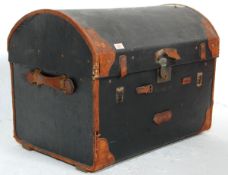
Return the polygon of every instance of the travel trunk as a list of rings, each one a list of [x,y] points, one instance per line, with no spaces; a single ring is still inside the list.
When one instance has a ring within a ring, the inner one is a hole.
[[[12,88],[14,119],[14,135],[16,139],[26,149],[38,151],[73,165],[85,171],[95,171],[120,161],[161,146],[201,132],[210,128],[213,102],[213,93],[216,58],[219,54],[219,37],[210,22],[200,14],[189,7],[178,5],[166,5],[154,7],[93,10],[40,10],[29,13],[19,20],[13,28],[8,39],[9,58],[12,74]]]

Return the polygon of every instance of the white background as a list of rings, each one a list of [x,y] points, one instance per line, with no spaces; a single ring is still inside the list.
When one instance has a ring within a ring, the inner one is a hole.
[[[206,132],[194,137],[185,140],[150,152],[108,168],[95,174],[116,175],[127,175],[131,174],[136,175],[174,175],[178,174],[193,175],[228,175],[228,169],[228,111],[228,60],[227,56],[228,50],[228,22],[227,18],[228,14],[227,8],[225,0],[219,1],[203,1],[195,0],[187,1],[181,0],[171,1],[161,0],[157,1],[141,0],[103,0],[105,1],[71,0],[60,1],[54,0],[8,0],[2,2],[0,8],[0,175],[66,175],[85,174],[69,165],[38,153],[26,151],[13,139],[11,100],[10,75],[6,46],[8,33],[18,19],[30,11],[42,8],[61,9],[96,8],[104,8],[150,6],[164,4],[173,2],[188,5],[196,9],[209,18],[219,33],[221,42],[220,57],[217,62],[217,68],[215,92],[215,100],[213,116],[213,125],[210,131]]]

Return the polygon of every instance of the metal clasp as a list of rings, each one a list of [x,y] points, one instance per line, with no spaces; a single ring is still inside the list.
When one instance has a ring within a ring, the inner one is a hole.
[[[169,64],[168,58],[176,61],[181,59],[180,55],[179,54],[176,49],[172,48],[165,48],[158,50],[155,54],[155,60],[160,66],[159,70],[158,68],[157,78],[157,82],[160,83],[166,82],[171,80],[171,66]]]
[[[171,80],[171,68],[168,64],[168,59],[164,57],[162,57],[158,59],[157,62],[160,66],[159,70],[158,68],[157,78],[157,82],[159,83],[166,82]]]
[[[124,88],[122,85],[121,87],[117,87],[116,90],[116,103],[118,104],[123,103],[124,99]]]

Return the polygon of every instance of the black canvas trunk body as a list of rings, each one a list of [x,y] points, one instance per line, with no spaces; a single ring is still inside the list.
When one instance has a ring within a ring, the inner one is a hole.
[[[210,128],[213,103],[213,93],[216,59],[219,53],[219,37],[210,22],[200,14],[189,7],[178,5],[167,5],[154,7],[93,10],[40,10],[30,13],[17,22],[9,35],[8,44],[9,58],[12,74],[12,78],[14,121],[14,132],[16,140],[29,150],[35,150],[66,162],[86,171],[95,171],[117,162],[161,146],[201,132]]]

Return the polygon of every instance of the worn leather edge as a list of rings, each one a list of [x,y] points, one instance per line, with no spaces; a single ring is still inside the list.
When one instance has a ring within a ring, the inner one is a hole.
[[[208,46],[211,53],[212,58],[216,58],[219,57],[219,38],[217,33],[213,26],[208,19],[204,18],[202,18],[201,21],[201,23],[204,29],[204,32],[208,39]]]
[[[115,158],[113,154],[110,152],[109,145],[107,139],[103,138],[98,138],[96,144],[96,149],[97,149],[95,157],[95,163],[92,168],[93,169],[88,169],[88,171],[96,171],[104,168],[105,167],[110,165],[114,163],[115,162]]]
[[[207,110],[205,115],[205,119],[202,126],[200,130],[200,132],[207,130],[211,128],[212,118],[212,113],[213,105],[211,105]]]
[[[47,9],[40,10],[34,11],[28,14],[23,17],[15,24],[10,33],[8,37],[8,50],[9,48],[9,44],[12,37],[14,33],[17,29],[28,17],[44,13],[47,13],[55,15],[69,22],[81,35],[87,44],[92,54],[93,66],[101,63],[104,68],[101,72],[103,75],[107,76],[115,58],[115,52],[107,42],[100,37],[93,29],[86,29],[81,26],[74,19],[60,11],[53,10]],[[103,143],[104,141],[101,142],[100,140],[105,138],[99,138],[100,135],[99,130],[99,79],[92,79],[93,105],[93,116],[94,122],[93,131],[94,135],[93,140],[93,165],[91,166],[84,165],[75,161],[73,162],[69,159],[51,152],[45,151],[34,146],[29,144],[35,150],[51,156],[54,155],[54,158],[58,159],[70,164],[74,165],[82,170],[93,172],[101,169],[115,162],[115,158],[113,154],[109,151],[108,140],[106,144]],[[12,95],[14,122],[14,137],[19,143],[23,144],[21,140],[17,137],[16,130],[16,114],[14,100],[13,64],[11,62]],[[111,60],[107,66],[105,61],[105,63],[103,63],[106,57],[111,55]],[[106,146],[100,146],[100,142],[101,143]],[[102,160],[104,157],[110,157]],[[107,150],[102,152],[102,149]],[[105,154],[102,157],[101,154]],[[102,44],[98,43],[101,42]],[[97,67],[100,68],[100,66]],[[95,34],[95,39],[94,37]]]
[[[201,128],[200,128],[199,132],[204,132],[202,131],[209,130],[211,128],[212,118],[213,109],[214,99],[214,88],[215,80],[216,64],[216,60],[214,60],[214,71],[212,84],[211,97],[211,104],[207,109],[206,113],[205,114],[205,119],[203,123]]]
[[[88,28],[89,29],[85,29],[87,33],[90,37],[93,44],[95,48],[96,52],[99,56],[98,57],[98,61],[97,59],[96,64],[98,64],[98,69],[99,69],[98,73],[95,78],[104,77],[108,77],[109,75],[110,70],[114,62],[116,57],[116,53],[110,44],[97,33],[94,29]]]

